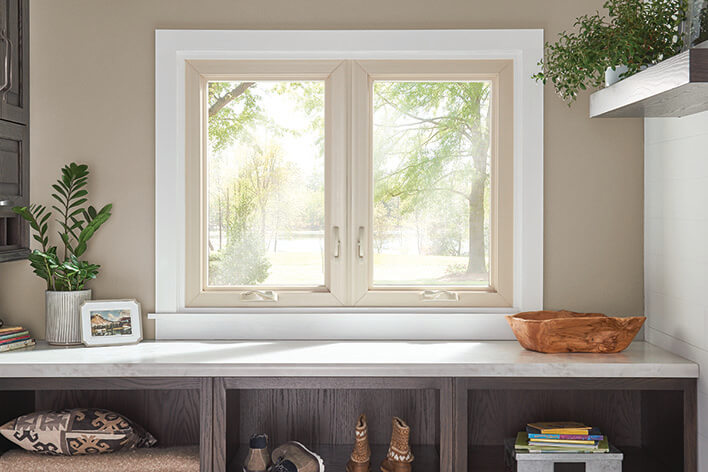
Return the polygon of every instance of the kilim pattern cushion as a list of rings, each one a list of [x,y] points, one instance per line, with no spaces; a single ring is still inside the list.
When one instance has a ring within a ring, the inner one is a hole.
[[[106,453],[155,445],[157,441],[151,434],[135,423],[120,414],[100,409],[68,409],[62,410],[37,412],[21,416],[0,427],[0,433],[6,438],[28,451],[51,455],[65,455],[70,456]]]

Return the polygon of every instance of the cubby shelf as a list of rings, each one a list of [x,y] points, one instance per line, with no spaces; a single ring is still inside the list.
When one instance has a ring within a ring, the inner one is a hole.
[[[106,408],[125,414],[154,433],[163,446],[200,445],[201,472],[240,472],[250,434],[268,433],[273,447],[291,439],[299,441],[323,456],[327,471],[343,472],[353,445],[355,423],[360,413],[367,413],[373,453],[371,471],[377,471],[390,439],[392,416],[398,416],[410,423],[415,472],[505,472],[503,444],[529,421],[574,419],[598,426],[625,455],[624,472],[697,471],[697,365],[640,341],[621,354],[595,355],[543,355],[522,350],[516,343],[443,343],[425,354],[441,356],[435,362],[407,368],[418,376],[401,376],[403,365],[386,361],[385,352],[400,354],[400,343],[367,344],[368,349],[382,349],[376,363],[361,364],[360,357],[344,355],[362,352],[358,343],[317,344],[292,342],[284,355],[281,344],[271,346],[277,354],[265,354],[259,343],[257,356],[243,358],[251,343],[187,343],[175,342],[92,349],[55,349],[40,346],[38,350],[4,355],[0,360],[0,423],[35,410],[82,406]],[[295,365],[278,361],[278,356],[299,357]],[[0,437],[0,453],[14,445]],[[336,364],[340,376],[331,376]],[[339,352],[342,359],[332,357],[332,352]],[[203,377],[186,376],[200,371]],[[328,349],[328,357],[317,349]]]
[[[624,454],[623,467],[623,472],[663,472],[682,469],[666,463],[657,455],[647,448],[620,445],[616,447]],[[468,455],[470,462],[468,472],[507,472],[504,459],[504,446],[473,446],[468,448]],[[576,472],[584,470],[580,464],[558,464],[554,472]]]
[[[315,444],[306,446],[322,457],[324,462],[326,471],[344,471],[352,449],[352,445],[339,445]],[[426,472],[438,472],[440,460],[437,448],[433,446],[417,446],[415,445],[411,448],[414,455],[414,469]],[[244,460],[248,452],[248,445],[242,444],[229,463],[227,468],[228,472],[242,472]],[[381,444],[371,445],[372,457],[371,466],[372,470],[378,470],[379,464],[386,454],[388,446]]]

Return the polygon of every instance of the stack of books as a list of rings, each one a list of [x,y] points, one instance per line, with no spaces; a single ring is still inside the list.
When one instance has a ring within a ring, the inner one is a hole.
[[[529,423],[526,427],[526,431],[518,434],[515,449],[536,453],[550,452],[555,453],[602,453],[609,452],[609,445],[606,437],[596,428],[575,422],[542,422],[538,423]]]
[[[27,347],[35,345],[35,340],[30,335],[29,331],[21,327],[10,327],[6,328],[0,328],[0,352],[8,351]]]

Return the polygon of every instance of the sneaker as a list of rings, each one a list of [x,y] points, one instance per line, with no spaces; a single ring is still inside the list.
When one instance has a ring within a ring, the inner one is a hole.
[[[409,443],[410,439],[410,428],[401,418],[395,417],[393,419],[392,436],[388,452],[386,457],[383,461],[380,468],[382,472],[410,472],[412,469],[412,463],[414,458],[411,452]]]
[[[314,453],[298,442],[291,441],[284,444],[273,450],[272,454],[273,466],[270,472],[324,472],[325,468],[324,463],[320,456]]]
[[[368,437],[368,428],[366,416],[363,413],[359,418],[355,430],[355,444],[351,455],[346,467],[346,472],[370,472],[370,464],[371,452]]]
[[[265,434],[259,434],[251,436],[249,443],[249,451],[244,463],[243,472],[266,472],[271,464],[271,458],[268,449],[268,436]]]

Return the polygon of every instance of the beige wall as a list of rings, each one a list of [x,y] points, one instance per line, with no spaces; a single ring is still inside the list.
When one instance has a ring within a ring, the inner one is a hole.
[[[48,188],[63,164],[73,160],[88,163],[92,169],[91,191],[95,204],[114,202],[114,216],[93,241],[87,257],[103,267],[100,277],[92,283],[95,298],[135,297],[142,302],[144,313],[154,309],[154,29],[159,28],[255,29],[545,28],[548,39],[572,23],[574,17],[601,7],[600,0],[130,0],[31,0],[31,181],[33,201],[48,202]],[[641,120],[589,120],[585,96],[570,110],[548,89],[546,94],[545,143],[545,306],[551,308],[600,311],[615,314],[634,314],[643,312],[642,251],[643,141]],[[0,264],[0,312],[7,323],[27,325],[38,338],[44,336],[43,283],[31,273],[26,261]],[[145,329],[148,339],[155,332],[149,323]]]

